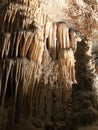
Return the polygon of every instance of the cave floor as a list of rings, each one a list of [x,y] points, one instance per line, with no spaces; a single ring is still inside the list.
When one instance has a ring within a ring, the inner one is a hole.
[[[78,130],[98,130],[98,120],[94,122],[91,126],[87,126],[78,128]]]

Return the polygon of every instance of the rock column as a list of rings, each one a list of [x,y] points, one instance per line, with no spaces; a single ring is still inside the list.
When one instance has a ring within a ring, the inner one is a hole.
[[[97,117],[98,119],[97,104],[96,99],[97,95],[96,90],[96,81],[95,68],[95,64],[92,58],[92,41],[91,41],[87,39],[83,39],[82,41],[77,43],[77,50],[75,54],[76,64],[75,62],[76,76],[77,84],[73,84],[72,96],[73,116],[73,121],[77,126],[82,125],[91,124]]]

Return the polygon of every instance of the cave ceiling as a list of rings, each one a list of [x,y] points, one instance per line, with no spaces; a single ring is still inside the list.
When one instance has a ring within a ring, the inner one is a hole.
[[[97,57],[98,57],[98,0],[54,0],[42,0],[41,3],[42,8],[44,12],[47,16],[50,21],[55,22],[62,22],[66,23],[66,24],[69,28],[73,28],[73,30],[77,31],[80,37],[83,36],[83,37],[86,36],[88,38],[93,40],[93,50],[94,58]]]
[[[44,12],[47,16],[50,21],[57,22],[64,22],[68,25],[67,26],[79,31],[82,35],[84,35],[89,38],[97,39],[98,41],[98,0],[54,0],[56,1],[52,0],[42,0],[41,3],[42,9],[43,7]]]

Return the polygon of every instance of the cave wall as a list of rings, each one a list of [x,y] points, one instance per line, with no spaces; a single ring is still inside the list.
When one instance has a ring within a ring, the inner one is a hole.
[[[70,114],[71,108],[71,89],[72,83],[76,82],[75,78],[74,61],[74,53],[76,46],[76,40],[74,37],[75,33],[71,31],[70,32],[65,23],[52,23],[52,21],[49,21],[47,17],[43,15],[42,10],[38,1],[22,1],[20,0],[16,2],[14,1],[2,1],[0,5],[0,9],[1,13],[0,18],[1,23],[0,26],[0,114],[1,112],[0,121],[0,129],[11,129],[12,124],[16,122],[20,122],[22,118],[30,119],[35,117],[40,119],[54,121],[64,121],[64,125],[65,124],[68,113]]]
[[[85,54],[91,50],[90,45],[80,43],[77,50],[77,42],[79,39],[76,34],[72,29],[68,29],[64,22],[54,22],[50,19],[44,14],[39,1],[33,0],[16,0],[18,1],[10,0],[6,1],[2,0],[0,2],[0,9],[1,13],[0,18],[1,23],[0,26],[0,129],[6,130],[13,129],[24,129],[23,124],[28,130],[27,122],[29,121],[31,128],[35,130],[38,127],[43,127],[41,124],[49,122],[51,127],[51,122],[55,122],[55,128],[67,126],[71,114],[77,114],[79,109],[82,110],[86,108],[77,108],[80,106],[80,100],[76,98],[79,93],[81,98],[86,98],[81,96],[82,91],[87,93],[89,89],[92,95],[93,73],[94,65],[92,68],[92,60]],[[90,65],[90,75],[91,75],[90,79],[80,74],[84,66],[84,75],[88,75],[87,73]],[[77,92],[71,84],[75,84],[78,88],[76,87],[80,93]],[[93,105],[89,104],[95,111],[96,107],[93,102]],[[73,121],[78,119],[73,115]],[[82,84],[81,80],[85,80],[85,84]],[[81,114],[76,116],[82,119]],[[38,126],[40,118],[41,126]],[[20,123],[21,127],[16,125]],[[27,120],[26,124],[23,120]],[[81,121],[76,123],[81,124]],[[83,65],[81,67],[81,60]],[[74,95],[71,95],[73,91]],[[79,103],[77,106],[77,100]],[[76,69],[76,75],[75,72],[75,67]],[[73,57],[75,53],[75,58]],[[37,127],[36,125],[37,121]]]

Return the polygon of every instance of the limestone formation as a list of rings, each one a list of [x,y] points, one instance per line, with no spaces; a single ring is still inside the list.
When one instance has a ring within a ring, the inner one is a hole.
[[[92,45],[89,39],[95,38],[94,42],[97,37],[94,37],[97,29],[97,6],[97,2],[93,3],[89,6],[88,1],[84,1],[58,0],[15,0],[0,0],[0,130],[18,130],[23,129],[34,130],[39,129],[54,130],[65,129],[69,129],[77,127],[73,125],[75,119],[77,125],[82,124],[81,121],[85,114],[90,115],[91,118],[85,119],[86,123],[92,122],[96,118],[97,120],[98,114],[97,109],[98,109],[96,97],[97,97],[97,90],[98,82],[97,84],[98,78],[95,69],[95,64],[93,59],[91,58],[92,54]],[[80,16],[71,12],[76,11],[80,11]],[[83,40],[84,35],[88,40],[87,41]],[[84,100],[81,105],[80,101],[84,98]],[[84,10],[83,20],[82,18],[81,20],[82,14]],[[91,26],[89,25],[90,19],[92,24]],[[79,23],[82,20],[83,24]],[[84,23],[87,21],[87,24]],[[89,10],[90,12],[86,11]]]
[[[81,125],[85,125],[90,124],[95,120],[98,118],[98,114],[97,107],[98,109],[97,96],[97,89],[96,85],[98,85],[97,83],[95,69],[95,64],[92,58],[92,41],[90,41],[84,38],[81,42],[78,42],[77,46],[77,50],[75,54],[76,64],[75,62],[76,74],[76,78],[77,84],[75,84],[73,85],[72,98],[72,108],[73,114],[72,121],[74,118],[74,125],[77,124],[76,127]]]

